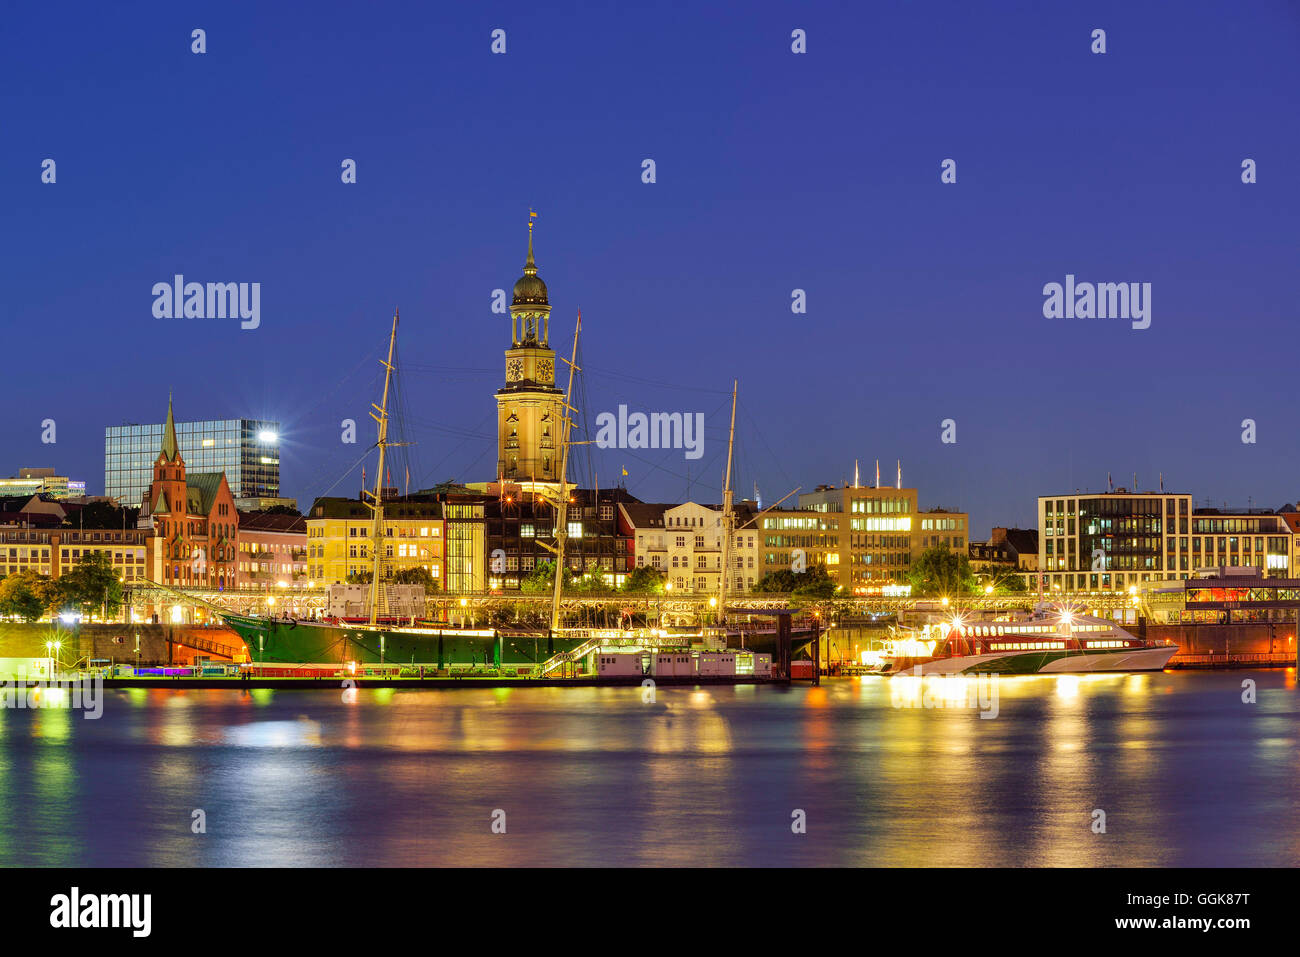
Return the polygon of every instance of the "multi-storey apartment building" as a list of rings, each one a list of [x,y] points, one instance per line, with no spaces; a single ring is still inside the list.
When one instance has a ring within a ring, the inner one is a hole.
[[[309,587],[315,584],[308,572],[308,529],[303,516],[262,512],[240,512],[238,518],[237,542],[238,564],[236,575],[237,586],[240,591],[274,592],[279,590]]]
[[[485,520],[487,499],[459,485],[446,485],[406,495],[394,495],[384,501],[384,535],[380,565],[381,581],[389,580],[402,569],[424,568],[441,591],[457,594],[483,591],[486,580]],[[307,513],[307,576],[316,584],[346,583],[351,575],[369,577],[373,565],[371,534],[374,519],[368,505],[359,499],[325,497],[316,499]]]
[[[1292,561],[1295,535],[1293,523],[1289,521],[1286,514],[1260,509],[1232,509],[1198,508],[1192,512],[1189,564],[1192,570],[1210,568],[1255,568],[1265,577],[1290,577],[1295,566]]]
[[[308,580],[325,584],[346,584],[352,576],[368,578],[372,571],[371,537],[373,528],[373,515],[366,503],[358,499],[323,497],[314,501],[305,519],[307,531],[306,550]],[[381,561],[381,580],[389,579],[398,571],[417,567],[427,570],[440,589],[445,590],[445,547],[446,525],[443,502],[434,499],[385,503],[385,536]]]
[[[0,527],[0,576],[28,571],[38,574],[56,578],[77,564],[83,555],[94,552],[104,552],[121,581],[127,585],[146,577],[146,551],[150,533],[147,529],[113,527],[59,528],[7,525]]]
[[[1041,496],[1038,500],[1039,553],[1038,562],[1046,589],[1069,591],[1126,591],[1143,581],[1186,578],[1193,569],[1189,538],[1192,518],[1192,497],[1188,493],[1134,492],[1121,488],[1110,492]]]
[[[916,488],[847,485],[842,487],[820,486],[813,492],[798,496],[798,508],[765,512],[758,520],[761,533],[764,574],[790,568],[797,562],[823,564],[844,594],[868,594],[892,591],[925,549],[942,545],[965,554],[969,537],[969,518],[966,513],[943,509],[920,513]]]
[[[553,544],[557,511],[540,489],[551,492],[555,486],[541,483],[516,483],[507,481],[483,484],[487,531],[487,578],[490,591],[515,591],[539,563],[552,561],[553,555],[542,543]],[[624,505],[642,504],[623,489],[573,489],[566,510],[565,564],[574,575],[597,574],[611,587],[621,586],[634,566],[634,533],[620,509]]]

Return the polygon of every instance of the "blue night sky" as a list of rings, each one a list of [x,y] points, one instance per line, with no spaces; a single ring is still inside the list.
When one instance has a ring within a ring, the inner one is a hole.
[[[179,419],[262,416],[282,421],[284,495],[356,494],[361,447],[340,444],[340,419],[355,417],[368,437],[392,307],[401,306],[402,387],[412,484],[491,478],[495,469],[494,391],[501,383],[510,319],[490,312],[492,289],[510,288],[523,267],[528,206],[537,208],[537,260],[552,302],[552,344],[567,352],[577,307],[583,308],[587,410],[703,411],[709,419],[704,458],[689,464],[680,451],[595,451],[571,476],[608,485],[625,466],[629,491],[649,501],[681,498],[717,499],[725,457],[727,390],[740,379],[737,489],[773,501],[794,487],[851,479],[854,457],[892,482],[896,458],[923,503],[968,509],[976,537],[995,524],[1032,523],[1036,495],[1138,481],[1234,504],[1278,505],[1300,497],[1292,364],[1300,203],[1300,7],[1293,3],[948,3],[890,0],[868,4],[473,4],[259,3],[19,5],[7,10],[0,117],[6,412],[0,425],[1,474],[46,464],[102,490],[104,427],[160,420],[172,388]],[[261,282],[261,328],[244,332],[234,320],[154,319],[151,286],[178,273],[191,280]],[[1044,319],[1042,286],[1070,273],[1082,281],[1152,283],[1152,324],[1143,332],[1120,320]],[[507,55],[490,54],[490,31],[507,30]],[[57,446],[40,444],[43,418],[58,422]],[[358,161],[358,184],[339,182],[344,157]],[[808,54],[790,53],[792,29],[807,30]],[[808,314],[791,314],[792,289],[807,290]],[[1257,420],[1258,444],[1240,442],[1242,419]],[[189,52],[193,28],[207,30],[207,54]],[[1106,29],[1108,53],[1090,53],[1092,29]],[[1258,184],[1241,184],[1241,161],[1258,162]],[[957,160],[958,183],[939,182],[943,159]],[[944,418],[957,420],[957,444],[939,442]],[[44,158],[57,160],[57,184],[40,183]],[[641,183],[642,159],[656,160],[658,182]]]

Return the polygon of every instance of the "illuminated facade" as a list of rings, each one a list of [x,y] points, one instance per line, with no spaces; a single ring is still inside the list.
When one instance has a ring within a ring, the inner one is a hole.
[[[230,419],[172,423],[179,452],[194,471],[224,473],[231,492],[242,508],[260,508],[275,504],[291,504],[290,500],[280,498],[280,452],[279,423],[248,419]],[[128,425],[105,428],[105,494],[125,505],[135,506],[140,504],[153,479],[153,465],[167,427],[166,423],[153,425]]]
[[[847,594],[879,594],[893,591],[925,548],[944,545],[964,555],[968,550],[969,515],[941,508],[919,513],[916,488],[847,485],[839,487],[825,485],[798,497],[798,509],[773,509],[759,517],[763,574],[794,568],[799,561],[807,568],[815,563],[824,565],[829,576]]]
[[[1189,563],[1192,569],[1219,568],[1253,569],[1265,577],[1287,578],[1292,575],[1293,527],[1286,515],[1258,509],[1225,509],[1202,508],[1192,510]]]
[[[322,584],[346,584],[351,576],[364,576],[367,581],[372,569],[370,539],[373,523],[372,513],[365,503],[356,499],[320,498],[314,502],[307,516],[307,572],[310,579]],[[385,551],[381,558],[381,580],[390,579],[396,572],[417,567],[427,570],[440,589],[444,589],[444,570],[445,527],[442,502],[421,502],[385,503]]]
[[[650,567],[663,573],[675,593],[715,594],[719,593],[722,556],[722,511],[720,506],[689,502],[679,505],[631,505],[624,509],[632,530],[635,562],[638,567]],[[728,594],[748,593],[762,574],[759,544],[761,537],[755,523],[752,503],[744,501],[733,506],[734,526],[729,557]]]
[[[1189,545],[1192,509],[1190,493],[1132,492],[1119,488],[1113,492],[1047,496],[1038,498],[1039,568],[1045,589],[1068,591],[1127,591],[1141,582],[1187,578],[1194,568]]]
[[[541,496],[517,485],[489,484],[487,504],[487,564],[488,586],[491,591],[515,591],[540,562],[550,562],[553,556],[540,543],[554,544],[555,508]],[[565,548],[565,563],[574,575],[597,574],[610,586],[621,585],[634,566],[633,535],[621,508],[625,504],[642,504],[625,490],[617,488],[596,490],[572,488],[567,513],[568,535]]]
[[[380,560],[380,581],[389,581],[400,571],[417,567],[427,570],[440,591],[456,594],[482,591],[485,586],[485,497],[477,494],[448,491],[423,491],[384,502],[384,538]],[[371,547],[372,512],[361,500],[328,497],[315,500],[306,517],[307,533],[306,548],[307,576],[318,585],[348,582],[349,576],[370,576],[373,566]]]
[[[103,552],[120,580],[127,586],[146,577],[146,550],[151,531],[132,527],[86,528],[30,528],[4,527],[0,530],[0,576],[28,571],[56,578],[76,565],[85,554]]]
[[[308,573],[307,553],[308,539],[306,522],[301,516],[240,511],[238,515],[237,548],[238,553],[237,586],[239,590],[267,592],[307,587],[312,583]]]
[[[80,498],[86,495],[86,485],[84,481],[72,480],[66,476],[57,476],[53,468],[24,468],[20,469],[17,477],[0,479],[0,496],[44,494],[56,499]]]
[[[180,450],[170,400],[167,417],[153,467],[153,479],[146,491],[139,519],[139,526],[152,529],[153,535],[148,541],[147,566],[151,580],[173,587],[222,590],[235,587],[238,522],[238,513],[225,476],[222,472],[190,472]]]
[[[530,219],[528,249],[523,275],[514,285],[511,307],[511,347],[505,351],[505,386],[496,392],[498,412],[498,478],[513,482],[559,482],[561,425],[564,395],[555,385],[556,359],[549,343],[549,305],[546,285],[537,274],[532,241],[532,223]]]

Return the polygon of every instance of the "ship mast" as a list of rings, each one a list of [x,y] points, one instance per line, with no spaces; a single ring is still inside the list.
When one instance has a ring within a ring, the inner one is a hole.
[[[380,558],[384,528],[383,521],[384,514],[382,498],[386,450],[388,446],[388,399],[393,369],[393,359],[395,340],[399,319],[399,311],[395,309],[387,359],[383,364],[386,370],[381,404],[372,406],[371,417],[377,422],[378,428],[377,446],[379,451],[375,491],[370,494],[373,501],[368,503],[373,513],[373,520],[371,536],[372,566],[369,624],[373,628],[377,623],[380,574]]]
[[[732,504],[732,489],[731,485],[736,405],[738,386],[738,380],[733,380],[733,388],[727,459],[723,496],[721,567],[718,602],[718,617],[725,620],[725,607],[728,576],[730,572],[729,566],[733,519]]]
[[[570,447],[570,438],[572,423],[572,394],[577,354],[578,340],[581,327],[581,313],[579,309],[575,329],[572,358],[569,362],[569,371],[560,436],[561,449],[559,494],[556,503],[556,544],[554,549],[555,561],[554,566],[555,576],[551,612],[550,631],[553,636],[558,630],[560,615],[560,601],[564,568],[564,549],[567,538],[567,507],[569,500],[570,488],[567,478],[567,464]]]

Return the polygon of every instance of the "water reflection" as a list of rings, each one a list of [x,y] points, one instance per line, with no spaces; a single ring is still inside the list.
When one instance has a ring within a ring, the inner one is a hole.
[[[527,866],[544,864],[981,866],[1000,865],[1294,865],[1298,847],[1295,673],[1255,673],[1257,703],[1243,703],[1243,673],[1005,677],[989,688],[965,678],[926,687],[923,679],[845,678],[814,688],[660,688],[650,703],[639,688],[549,688],[358,691],[350,704],[341,691],[185,691],[109,692],[100,721],[61,708],[0,712],[0,863],[7,865],[238,865],[439,864]],[[491,815],[505,812],[507,834],[491,833]],[[197,808],[206,816],[206,834],[191,829]],[[806,817],[807,833],[791,831],[796,814]],[[996,692],[996,717],[986,717],[989,691]]]

